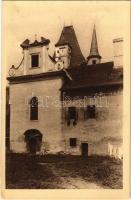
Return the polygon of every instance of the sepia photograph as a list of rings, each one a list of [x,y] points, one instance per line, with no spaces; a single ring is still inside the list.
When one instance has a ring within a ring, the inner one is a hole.
[[[123,176],[124,170],[123,166],[128,154],[124,153],[124,137],[129,137],[128,130],[124,132],[124,117],[129,113],[124,113],[124,89],[127,86],[124,80],[128,80],[129,71],[123,71],[130,68],[124,63],[125,53],[124,49],[127,42],[126,34],[129,29],[128,24],[130,7],[128,2],[120,1],[97,1],[69,1],[7,1],[3,1],[4,53],[5,93],[5,117],[5,189],[48,189],[80,189],[111,190],[118,190],[122,191],[124,188]]]

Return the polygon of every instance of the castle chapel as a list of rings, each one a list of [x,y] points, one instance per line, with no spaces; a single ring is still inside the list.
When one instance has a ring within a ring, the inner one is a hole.
[[[122,48],[122,38],[113,40],[114,50],[114,61],[101,63],[102,56],[99,52],[95,26],[93,29],[91,41],[90,52],[87,58],[83,57],[73,26],[65,26],[63,29],[59,39],[55,45],[55,51],[52,57],[49,52],[50,40],[42,37],[40,41],[36,39],[32,43],[28,38],[20,45],[23,51],[23,59],[18,67],[12,66],[9,71],[9,76],[7,79],[9,83],[10,121],[9,141],[10,151],[19,153],[40,154],[67,154],[88,156],[93,154],[102,155],[112,155],[114,150],[116,155],[119,151],[119,147],[122,146],[122,101],[123,79]],[[114,147],[110,153],[110,147]]]

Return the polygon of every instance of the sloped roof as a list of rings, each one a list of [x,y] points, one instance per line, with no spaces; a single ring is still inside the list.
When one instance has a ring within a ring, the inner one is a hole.
[[[95,87],[102,86],[122,84],[123,78],[123,72],[122,68],[120,69],[114,69],[113,66],[113,62],[106,62],[108,63],[104,63],[93,65],[85,65],[78,67],[74,69],[73,68],[67,69],[68,72],[72,78],[72,81],[71,81],[67,79],[64,84],[62,88],[62,90],[66,90],[80,88],[91,87]]]
[[[67,26],[63,28],[62,32],[58,41],[55,46],[58,46],[68,44],[71,48],[71,60],[70,67],[75,67],[79,65],[83,62],[85,61],[84,55],[83,57],[78,41],[73,27],[74,26]]]

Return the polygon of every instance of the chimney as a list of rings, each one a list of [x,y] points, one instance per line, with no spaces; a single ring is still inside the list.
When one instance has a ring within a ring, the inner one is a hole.
[[[119,68],[123,67],[123,38],[118,38],[113,40],[114,48],[114,66],[115,68]]]

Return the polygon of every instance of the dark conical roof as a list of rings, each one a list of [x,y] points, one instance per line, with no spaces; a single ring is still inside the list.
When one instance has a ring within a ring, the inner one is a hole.
[[[93,57],[97,57],[101,58],[100,54],[99,54],[97,40],[96,32],[95,25],[94,26],[93,31],[91,44],[90,53],[88,57],[88,58]]]
[[[70,66],[73,67],[80,65],[81,63],[85,61],[84,55],[83,57],[78,41],[73,27],[74,26],[67,26],[63,28],[62,32],[58,41],[55,46],[58,46],[68,44],[71,48],[71,61]]]

